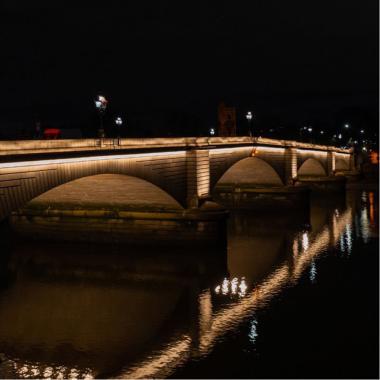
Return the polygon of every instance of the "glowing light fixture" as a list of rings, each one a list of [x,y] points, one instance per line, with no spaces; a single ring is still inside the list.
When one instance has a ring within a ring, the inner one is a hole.
[[[252,124],[253,115],[251,111],[248,111],[245,117],[246,117],[247,121],[248,121],[249,129],[249,136],[252,137],[253,137]]]
[[[100,120],[100,125],[98,130],[98,134],[100,138],[104,138],[105,137],[104,128],[104,124],[103,120],[104,114],[106,110],[108,102],[106,98],[102,95],[99,95],[95,100],[95,104],[97,111],[98,109]]]
[[[221,285],[217,285],[214,290],[216,294],[229,295],[229,294],[233,295],[237,295],[241,297],[245,296],[248,288],[244,277],[242,277],[239,282],[239,279],[235,277],[231,280],[229,280],[226,278],[224,279]]]
[[[123,123],[123,121],[121,117],[117,117],[115,120],[115,124],[118,126],[121,126]]]
[[[99,95],[97,99],[95,99],[95,105],[98,110],[104,112],[106,109],[108,102],[106,98],[104,96],[100,95]]]

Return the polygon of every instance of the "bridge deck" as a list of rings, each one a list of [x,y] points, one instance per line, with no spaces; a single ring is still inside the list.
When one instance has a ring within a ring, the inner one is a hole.
[[[0,156],[6,156],[9,160],[12,156],[72,152],[102,152],[119,150],[126,151],[145,151],[149,150],[156,151],[172,149],[179,149],[183,150],[192,149],[216,149],[221,147],[236,146],[248,146],[257,145],[266,146],[289,147],[300,149],[308,149],[324,151],[332,151],[342,153],[350,153],[351,149],[344,149],[331,146],[318,145],[293,141],[269,139],[267,138],[234,137],[184,137],[182,138],[129,138],[115,139],[111,138],[97,139],[48,140],[31,140],[9,141],[0,141]],[[4,157],[1,161],[5,161]]]

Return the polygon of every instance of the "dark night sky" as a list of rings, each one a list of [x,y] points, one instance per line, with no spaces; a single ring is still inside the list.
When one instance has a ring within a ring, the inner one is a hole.
[[[286,122],[300,123],[317,115],[322,119],[347,107],[356,107],[377,116],[378,96],[378,0],[296,0],[172,1],[94,1],[90,2],[38,0],[33,1],[3,0],[1,4],[0,110],[3,115],[24,115],[39,109],[50,109],[57,113],[82,118],[90,111],[94,95],[101,90],[109,99],[114,109],[126,111],[143,111],[149,109],[166,109],[215,114],[216,105],[223,99],[241,108],[250,107],[259,114],[273,112]]]

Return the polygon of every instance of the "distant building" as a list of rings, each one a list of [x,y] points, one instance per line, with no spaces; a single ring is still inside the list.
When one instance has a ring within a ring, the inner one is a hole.
[[[227,136],[236,136],[236,111],[235,107],[228,107],[222,102],[221,102],[218,108],[218,135],[226,137]]]

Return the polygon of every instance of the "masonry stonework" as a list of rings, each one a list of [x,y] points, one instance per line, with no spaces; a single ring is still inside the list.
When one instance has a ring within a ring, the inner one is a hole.
[[[261,138],[253,139],[249,137],[215,137],[213,138],[168,138],[146,139],[92,139],[37,141],[0,141],[0,220],[5,218],[37,196],[53,188],[82,177],[104,174],[122,174],[143,179],[157,186],[168,193],[186,209],[192,209],[200,206],[200,201],[208,198],[219,180],[228,170],[233,170],[236,163],[248,157],[254,157],[269,164],[279,177],[284,185],[291,185],[297,177],[297,171],[309,158],[318,161],[323,167],[328,175],[333,175],[335,171],[348,171],[352,169],[353,155],[352,150],[287,141]]]

